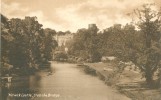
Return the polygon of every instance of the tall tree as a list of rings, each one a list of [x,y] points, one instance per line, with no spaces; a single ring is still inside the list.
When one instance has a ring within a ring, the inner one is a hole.
[[[9,26],[12,33],[15,38],[14,43],[14,45],[12,45],[12,52],[10,52],[10,59],[13,65],[17,67],[36,67],[36,56],[39,51],[36,47],[38,44],[37,40],[37,36],[38,36],[41,29],[42,25],[37,22],[36,17],[25,17],[25,19],[22,19],[14,18],[9,21]]]
[[[149,84],[153,83],[153,78],[154,72],[156,72],[157,71],[159,67],[159,63],[161,59],[161,46],[158,44],[160,44],[161,30],[160,31],[161,23],[161,10],[153,10],[153,7],[155,7],[151,4],[144,4],[141,9],[137,9],[136,8],[135,13],[139,19],[137,25],[140,30],[142,34],[142,38],[144,43],[143,44],[142,48],[142,52],[136,51],[137,52],[137,56],[135,60],[133,60],[134,63],[138,65],[146,79],[147,83]]]
[[[97,38],[98,34],[97,36],[98,29],[95,24],[93,24],[87,29],[78,29],[77,33],[74,36],[72,41],[70,41],[70,43],[68,44],[70,44],[68,48],[69,48],[69,53],[78,57],[80,57],[84,59],[89,59],[93,62],[101,61],[100,60],[100,58],[101,56],[97,49],[98,49],[98,45],[97,44],[99,43],[99,39]]]
[[[3,76],[4,74],[8,73],[11,68],[11,63],[9,59],[9,53],[11,50],[10,48],[13,43],[14,38],[11,33],[9,27],[8,19],[3,15],[1,13],[1,67],[2,65],[1,69],[2,68],[1,72]]]
[[[53,51],[58,45],[56,41],[56,39],[55,41],[53,37],[56,33],[56,31],[48,28],[46,29],[44,29],[44,35],[45,33],[44,41],[44,45],[45,49],[44,47],[44,53],[45,61],[53,60],[52,59],[54,51],[53,53]]]

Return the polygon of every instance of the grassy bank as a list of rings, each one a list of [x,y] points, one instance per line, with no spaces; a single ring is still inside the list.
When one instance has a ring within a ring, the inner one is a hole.
[[[119,92],[129,97],[133,100],[161,100],[161,90],[160,92],[159,88],[148,88],[148,87],[145,82],[145,79],[141,78],[142,77],[140,72],[138,71],[140,70],[136,70],[129,68],[131,67],[126,67],[122,72],[118,72],[116,66],[115,68],[115,63],[110,63],[110,62],[108,63],[85,63],[83,66],[85,72],[91,75],[97,76],[107,84],[107,85],[117,89]]]

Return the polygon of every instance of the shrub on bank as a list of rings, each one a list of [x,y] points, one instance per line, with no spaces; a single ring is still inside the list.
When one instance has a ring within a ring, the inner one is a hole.
[[[68,57],[66,53],[62,52],[56,52],[54,55],[54,60],[57,61],[67,61]]]

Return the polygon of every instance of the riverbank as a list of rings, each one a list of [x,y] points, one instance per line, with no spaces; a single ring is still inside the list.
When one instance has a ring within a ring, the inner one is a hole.
[[[77,68],[79,67],[75,64],[66,63],[52,62],[51,67],[51,71],[55,71],[56,72],[51,75],[48,75],[48,70],[43,71],[29,77],[25,78],[27,80],[24,80],[24,78],[20,81],[15,82],[11,84],[9,88],[3,87],[3,91],[8,91],[3,93],[2,95],[6,97],[3,98],[7,98],[10,100],[36,100],[56,100],[54,99],[63,100],[131,100],[127,97],[119,93],[114,89],[110,88],[112,87],[107,86],[100,80],[96,77],[91,76],[84,73],[83,72],[83,71]],[[34,96],[34,98],[30,98],[30,96],[22,97],[20,97],[8,95],[8,93],[13,94],[18,94],[16,93],[23,94],[32,94],[30,95],[39,94],[53,94],[59,95],[59,98],[51,97],[44,97],[46,98],[39,96],[41,97]],[[37,75],[40,77],[38,79]],[[8,100],[6,99],[1,99],[4,100]]]
[[[107,85],[117,89],[119,92],[125,95],[133,100],[160,100],[161,96],[161,91],[158,89],[157,88],[153,89],[148,88],[145,84],[145,79],[141,79],[142,76],[141,75],[139,71],[140,70],[133,69],[129,67],[126,67],[122,72],[118,73],[114,63],[109,63],[111,62],[105,63],[101,63],[101,62],[99,63],[87,63],[83,64],[84,71],[89,74],[96,76],[97,76],[107,84]]]

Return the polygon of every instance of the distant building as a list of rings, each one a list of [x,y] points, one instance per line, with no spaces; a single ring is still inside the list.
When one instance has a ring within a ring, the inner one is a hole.
[[[96,24],[89,24],[88,27],[88,29],[95,28],[97,28]]]
[[[97,27],[96,24],[89,24],[88,27],[88,29],[97,30],[99,29]]]
[[[58,46],[65,46],[67,41],[72,39],[73,38],[73,34],[66,34],[64,35],[55,35],[54,38],[57,42],[58,44]]]
[[[89,29],[92,33],[93,34],[97,34],[98,30],[99,30],[96,25],[97,24],[89,24],[88,27],[88,31]]]

